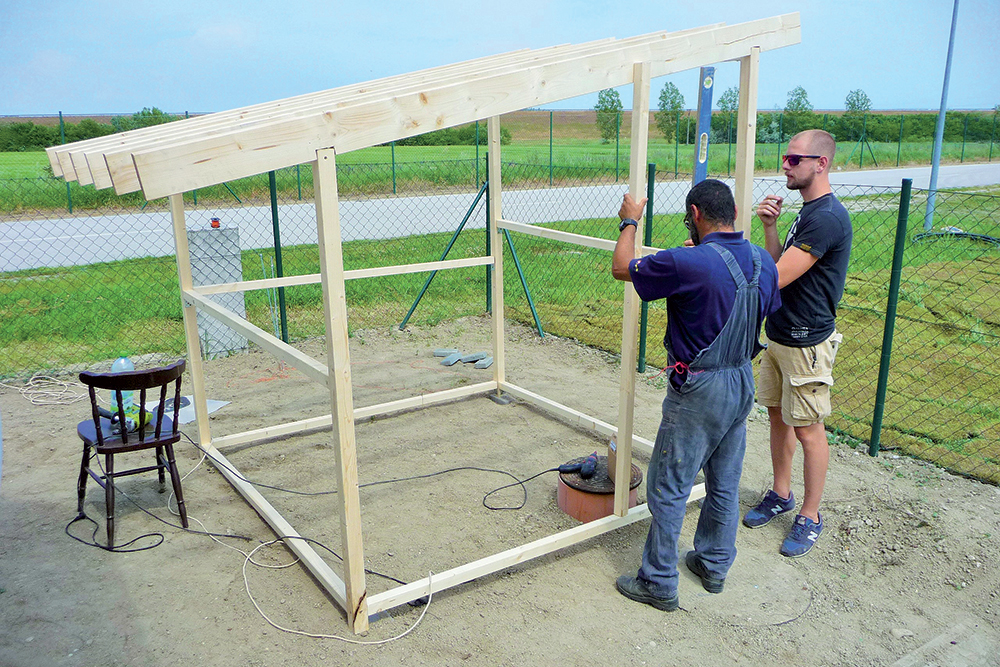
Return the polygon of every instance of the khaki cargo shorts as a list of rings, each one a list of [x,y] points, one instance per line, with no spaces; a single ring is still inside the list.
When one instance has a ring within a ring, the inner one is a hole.
[[[799,348],[785,346],[769,341],[767,349],[761,353],[759,379],[757,386],[758,402],[767,407],[781,407],[783,421],[793,427],[808,426],[825,420],[831,413],[830,387],[833,383],[832,370],[836,355],[842,341],[842,335],[835,331],[828,339],[814,346]]]

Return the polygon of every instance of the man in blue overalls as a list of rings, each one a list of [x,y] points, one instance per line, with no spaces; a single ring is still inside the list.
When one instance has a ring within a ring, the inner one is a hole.
[[[612,274],[616,279],[632,282],[643,301],[667,298],[668,322],[664,343],[668,353],[670,376],[660,424],[646,480],[646,494],[652,520],[637,576],[620,576],[616,586],[624,596],[668,612],[678,608],[678,540],[690,493],[698,470],[704,470],[706,493],[694,538],[694,550],[687,553],[684,563],[710,593],[720,593],[736,554],[735,541],[739,516],[739,483],[746,443],[746,419],[755,399],[751,359],[762,349],[758,340],[762,320],[781,305],[775,263],[768,253],[749,243],[734,227],[737,209],[730,189],[718,180],[705,180],[694,186],[686,197],[685,222],[692,239],[683,247],[664,250],[640,259],[634,259],[635,221],[641,217],[645,200],[636,202],[627,194],[620,210],[620,236],[613,255]]]

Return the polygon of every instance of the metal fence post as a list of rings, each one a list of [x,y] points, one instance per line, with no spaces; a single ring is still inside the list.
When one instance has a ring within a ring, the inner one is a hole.
[[[647,186],[646,221],[644,227],[644,245],[650,246],[652,242],[653,208],[655,174],[656,168],[655,163],[648,163]],[[648,315],[648,302],[642,300],[641,307],[639,330],[639,340],[637,372],[642,373],[646,371],[646,350]]]
[[[675,118],[675,159],[674,178],[676,179],[678,175],[679,146],[679,129],[680,113],[676,113]]]
[[[59,110],[59,117],[60,137],[61,145],[66,143],[64,126],[63,113]],[[73,210],[72,199],[70,186],[70,182],[67,180],[65,181],[68,207],[68,212],[72,214]]]
[[[268,173],[270,197],[275,258],[275,277],[280,278],[284,277],[283,271],[277,198],[276,187],[276,175],[273,170]],[[282,341],[288,343],[288,328],[285,298],[285,287],[278,287],[279,309]]]
[[[894,329],[901,278],[901,268],[905,246],[908,215],[912,183],[912,179],[903,179],[895,239],[882,345],[877,386],[875,407],[873,416],[869,450],[870,456],[877,456],[880,444],[880,434],[883,420]]]
[[[783,114],[779,114],[779,129],[777,143],[777,159],[778,163],[775,171],[781,172],[782,167],[781,150],[781,145],[783,137]]]
[[[396,171],[395,146],[395,141],[392,141],[390,145],[391,151],[391,174],[392,178],[393,194],[397,194]]]
[[[729,112],[728,117],[727,142],[728,149],[727,162],[727,177],[731,176],[731,164],[732,142],[731,132],[732,128],[732,112]]]
[[[619,178],[619,151],[620,137],[621,115],[621,110],[616,113],[616,138],[615,153],[615,181],[618,182]]]
[[[966,145],[967,133],[969,116],[966,114],[964,119],[962,147],[961,152],[960,163],[964,163],[964,156]]]
[[[553,111],[550,110],[549,137],[549,185],[553,186]]]
[[[992,156],[995,134],[998,111],[995,111],[994,114],[993,126],[992,126],[990,143],[989,156],[988,161],[991,162],[992,160]]]
[[[903,136],[903,126],[904,116],[902,113],[900,116],[900,126],[899,137],[897,145],[897,154],[896,167],[898,167],[900,162],[901,147]]]
[[[479,122],[478,119],[475,123],[475,148],[476,162],[475,166],[476,170],[476,185],[478,186],[480,182],[480,161],[479,150],[480,143]]]
[[[296,165],[297,188],[298,192],[298,200],[302,201],[302,191],[301,180],[300,165]]]
[[[486,252],[486,256],[492,256],[492,251],[490,222],[491,212],[491,202],[488,185],[490,177],[488,151],[485,152],[486,161],[486,190],[485,195],[486,199],[485,210]],[[486,310],[487,314],[492,314],[492,264],[486,264]]]
[[[866,135],[866,129],[867,113],[863,113],[863,124],[861,136],[861,150],[859,158],[859,168],[863,168],[863,159],[865,143],[867,142]]]

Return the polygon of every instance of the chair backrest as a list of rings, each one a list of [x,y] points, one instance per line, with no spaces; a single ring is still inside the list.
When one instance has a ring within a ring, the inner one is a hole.
[[[117,403],[112,412],[117,413],[119,425],[126,425],[126,416],[121,394],[122,391],[138,391],[139,416],[137,432],[139,444],[146,441],[148,423],[146,405],[147,389],[159,388],[158,406],[153,413],[155,418],[151,420],[154,425],[152,436],[154,440],[160,440],[167,399],[167,390],[170,384],[174,382],[171,435],[175,440],[178,436],[178,417],[181,401],[180,393],[181,379],[186,363],[183,358],[165,367],[113,373],[102,373],[87,371],[81,372],[79,376],[81,382],[88,386],[94,422],[99,446],[103,445],[104,440],[100,423],[100,416],[96,389],[110,390]],[[122,444],[129,444],[128,428],[121,427]]]

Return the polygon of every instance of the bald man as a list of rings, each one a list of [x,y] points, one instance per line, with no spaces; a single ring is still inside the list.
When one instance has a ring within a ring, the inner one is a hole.
[[[768,194],[755,211],[765,229],[765,248],[777,264],[782,307],[768,317],[764,328],[769,347],[761,356],[758,401],[768,409],[770,424],[770,444],[774,483],[761,502],[744,516],[743,524],[754,529],[797,507],[791,488],[792,461],[799,442],[803,450],[803,502],[779,551],[786,557],[806,556],[824,529],[819,507],[829,462],[829,450],[824,421],[831,413],[830,392],[833,365],[842,337],[835,328],[836,308],[843,294],[853,234],[848,212],[832,193],[828,175],[835,155],[835,140],[828,132],[808,129],[790,139],[782,164],[789,190],[799,190],[804,204],[781,244],[776,224],[782,210],[782,197]]]

